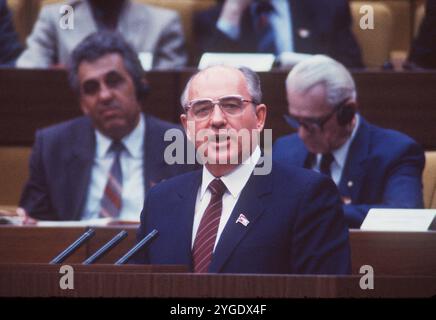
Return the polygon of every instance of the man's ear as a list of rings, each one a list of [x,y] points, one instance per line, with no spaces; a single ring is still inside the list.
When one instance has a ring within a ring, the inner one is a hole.
[[[263,129],[265,124],[267,112],[267,108],[265,104],[260,104],[256,106],[256,110],[257,126],[258,131],[261,132]]]
[[[80,108],[82,111],[84,115],[88,115],[89,114],[89,110],[85,105],[79,96],[79,100]]]
[[[180,121],[186,133],[187,129],[187,117],[185,113],[182,113],[180,116]]]
[[[141,94],[143,99],[147,97],[150,92],[150,85],[148,81],[145,76],[142,76],[141,79]]]
[[[189,121],[186,113],[182,113],[180,116],[180,120],[183,127],[185,131],[187,138],[192,142],[196,141],[195,140],[194,138],[195,136],[195,122],[191,120],[190,119]]]

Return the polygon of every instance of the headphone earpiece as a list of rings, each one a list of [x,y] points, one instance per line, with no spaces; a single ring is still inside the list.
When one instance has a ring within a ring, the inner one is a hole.
[[[354,108],[352,107],[350,103],[345,102],[339,106],[337,112],[337,120],[339,125],[344,126],[350,123],[354,117],[356,112]]]
[[[135,83],[136,94],[138,101],[144,102],[149,94],[150,92],[150,87],[147,81],[137,81],[137,83]]]

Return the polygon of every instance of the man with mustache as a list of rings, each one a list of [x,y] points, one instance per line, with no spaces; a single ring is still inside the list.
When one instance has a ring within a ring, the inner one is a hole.
[[[56,220],[76,220],[103,217],[132,220],[138,220],[143,205],[145,191],[158,182],[189,169],[184,166],[168,165],[164,160],[164,151],[168,143],[163,141],[166,130],[177,127],[141,112],[141,105],[145,92],[142,67],[135,53],[118,34],[110,32],[101,32],[89,36],[72,52],[72,64],[70,70],[70,83],[78,95],[81,108],[85,116],[37,131],[30,163],[30,177],[22,194],[20,205],[32,218]]]
[[[141,218],[138,241],[155,228],[160,234],[137,259],[138,263],[187,265],[191,271],[199,273],[268,273],[345,274],[350,272],[350,256],[347,230],[344,219],[339,195],[333,183],[326,178],[301,168],[286,168],[273,161],[271,172],[259,172],[257,166],[262,156],[257,136],[264,128],[267,108],[262,99],[259,78],[254,72],[246,68],[216,66],[202,70],[190,79],[181,98],[184,110],[181,120],[189,139],[194,142],[199,157],[203,160],[203,168],[168,180],[151,189],[147,196]],[[247,131],[254,135],[246,135]]]

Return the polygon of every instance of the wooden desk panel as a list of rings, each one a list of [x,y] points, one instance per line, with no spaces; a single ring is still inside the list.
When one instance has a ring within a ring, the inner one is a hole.
[[[381,126],[399,130],[413,137],[427,149],[436,149],[436,144],[434,124],[436,120],[436,72],[389,72],[360,71],[352,73],[357,84],[360,111],[370,121]],[[61,70],[30,70],[0,69],[0,145],[32,145],[35,130],[80,115],[81,113],[76,100],[68,85],[66,72]],[[179,98],[187,80],[194,70],[188,69],[180,71],[151,71],[147,75],[151,90],[144,107],[144,111],[169,121],[178,122],[180,110]],[[285,80],[288,72],[278,70],[266,73],[260,73],[265,102],[269,107],[266,128],[273,128],[273,139],[292,132],[283,119],[283,115],[288,111],[285,90]]]
[[[0,226],[0,263],[47,263],[66,248],[85,232],[86,228],[82,227],[38,227],[24,226],[20,227]],[[66,259],[65,263],[81,263],[123,229],[128,230],[128,236],[97,263],[113,263],[130,249],[136,242],[136,227],[127,226],[122,228],[102,227],[96,228],[96,234],[91,238],[71,256]]]
[[[177,273],[181,270],[175,266],[90,266],[72,265],[74,272],[74,290],[62,290],[58,284],[62,275],[58,272],[61,266],[29,264],[0,264],[0,297],[141,297],[240,298],[305,298],[309,297],[324,298],[349,297],[433,297],[436,293],[436,277],[404,277],[378,276],[374,278],[374,290],[361,290],[360,285],[360,276],[310,276],[288,275],[236,275]]]
[[[373,232],[357,230],[352,230],[350,234],[352,257],[352,267],[353,273],[358,274],[361,266],[366,265],[373,266],[375,274],[392,275],[432,275],[436,276],[436,231],[418,232]]]
[[[350,230],[351,253],[353,274],[359,274],[360,266],[367,265],[372,266],[376,275],[393,275],[436,276],[436,231],[420,232],[370,232],[358,230]],[[86,228],[60,228],[26,227],[0,226],[0,263],[47,263],[76,239],[84,232]],[[136,226],[123,226],[121,227],[103,227],[96,228],[96,234],[88,243],[67,259],[65,263],[81,263],[122,229],[128,230],[128,237],[97,263],[113,263],[130,249],[136,242]]]

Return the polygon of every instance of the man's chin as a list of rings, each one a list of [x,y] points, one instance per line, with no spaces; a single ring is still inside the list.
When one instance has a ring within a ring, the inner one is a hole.
[[[121,123],[118,121],[111,121],[111,123],[107,124],[104,128],[103,134],[113,139],[120,139],[129,133],[129,130],[125,124],[126,123]]]
[[[321,146],[315,145],[305,144],[308,151],[315,154],[321,153],[320,154],[324,153],[323,150],[324,149],[319,147]]]

